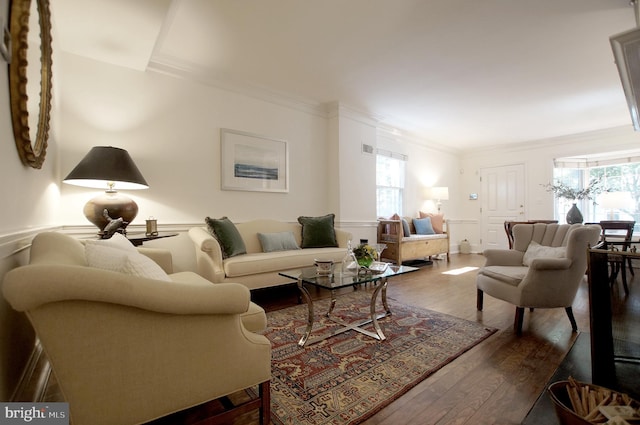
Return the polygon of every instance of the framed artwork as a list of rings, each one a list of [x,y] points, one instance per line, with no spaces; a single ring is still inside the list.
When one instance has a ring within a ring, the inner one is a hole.
[[[286,141],[240,131],[225,129],[221,129],[221,190],[276,192],[289,192],[288,151],[288,145]]]

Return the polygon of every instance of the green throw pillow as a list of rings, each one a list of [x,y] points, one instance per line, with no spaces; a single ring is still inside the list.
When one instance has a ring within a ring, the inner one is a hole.
[[[298,218],[298,222],[302,225],[302,241],[301,248],[338,247],[334,226],[335,214],[328,214],[320,217],[308,217],[302,216]]]
[[[216,239],[221,246],[223,258],[227,258],[243,254],[246,254],[246,248],[243,240],[239,232],[235,226],[227,217],[223,217],[220,219],[213,219],[207,216],[205,220],[209,231]]]

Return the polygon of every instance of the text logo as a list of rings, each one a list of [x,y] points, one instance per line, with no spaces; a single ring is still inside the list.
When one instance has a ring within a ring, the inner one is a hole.
[[[0,402],[0,423],[5,424],[26,424],[49,425],[69,425],[69,407],[68,403],[34,403],[22,402],[4,403]]]

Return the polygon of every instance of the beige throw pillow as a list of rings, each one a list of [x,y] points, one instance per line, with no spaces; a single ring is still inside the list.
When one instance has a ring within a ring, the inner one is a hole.
[[[531,241],[524,255],[523,260],[523,265],[530,266],[533,260],[537,258],[564,258],[566,255],[566,248],[561,246],[562,247],[553,247],[541,245],[535,241]]]
[[[140,253],[134,248],[133,252],[127,249],[118,248],[113,245],[96,243],[90,243],[85,245],[85,256],[88,266],[135,276],[157,280],[170,281],[169,277],[159,265],[149,258]]]

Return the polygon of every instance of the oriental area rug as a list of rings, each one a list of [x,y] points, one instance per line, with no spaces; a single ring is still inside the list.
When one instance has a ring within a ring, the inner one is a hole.
[[[479,324],[436,312],[403,304],[389,298],[387,302],[393,314],[378,321],[387,339],[381,342],[351,330],[303,348],[296,345],[306,327],[307,308],[305,304],[267,313],[268,327],[264,334],[272,342],[272,365],[271,398],[272,423],[279,425],[358,424],[375,414],[432,374],[497,331]],[[338,296],[333,316],[350,323],[368,318],[371,293],[365,289]],[[330,300],[314,301],[315,321],[310,339],[331,332],[337,325],[324,317]],[[383,311],[380,299],[378,311]]]

